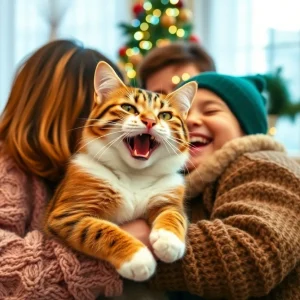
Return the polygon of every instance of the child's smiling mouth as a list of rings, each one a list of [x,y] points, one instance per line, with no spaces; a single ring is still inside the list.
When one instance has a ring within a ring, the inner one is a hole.
[[[200,152],[213,141],[213,139],[209,137],[202,135],[198,134],[200,135],[195,135],[191,136],[190,141],[190,154],[192,155]]]

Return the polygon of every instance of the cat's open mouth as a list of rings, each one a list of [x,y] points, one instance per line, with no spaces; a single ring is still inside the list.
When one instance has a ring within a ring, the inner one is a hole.
[[[159,144],[153,136],[149,134],[139,134],[139,135],[132,137],[124,139],[124,142],[129,150],[133,158],[140,159],[146,160],[150,157],[152,153],[159,145]]]

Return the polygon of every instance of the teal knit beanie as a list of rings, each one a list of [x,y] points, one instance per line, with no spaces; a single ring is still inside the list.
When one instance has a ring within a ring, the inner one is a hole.
[[[211,91],[220,97],[228,106],[239,122],[245,134],[258,134],[260,133],[265,134],[268,128],[267,117],[266,102],[265,98],[261,94],[265,87],[265,80],[261,75],[240,77],[225,75],[214,72],[205,72],[191,78],[185,82],[196,81],[198,84],[198,88],[203,88]]]

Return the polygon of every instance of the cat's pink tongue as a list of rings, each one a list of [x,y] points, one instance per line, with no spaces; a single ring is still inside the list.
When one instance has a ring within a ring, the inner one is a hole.
[[[134,137],[133,150],[134,157],[135,156],[147,158],[148,158],[150,151],[150,140],[149,135],[143,134],[144,135],[139,135]]]

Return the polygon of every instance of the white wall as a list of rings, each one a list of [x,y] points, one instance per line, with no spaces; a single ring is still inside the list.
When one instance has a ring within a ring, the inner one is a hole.
[[[47,5],[54,3],[54,0],[47,1],[37,0],[0,0],[0,109],[0,114],[3,109],[6,102],[14,74],[20,61],[26,56],[49,40],[50,32],[49,26],[47,22]],[[131,0],[58,0],[59,4],[64,3],[68,3],[68,9],[57,32],[57,38],[73,38],[81,40],[85,46],[97,49],[114,61],[117,62],[118,50],[126,40],[117,25],[122,21],[128,22],[131,18]]]
[[[15,0],[1,0],[0,3],[0,65],[0,113],[5,105],[8,94],[9,93],[10,85],[13,76],[14,68],[14,55],[12,51],[8,49],[14,49],[14,16],[13,9]]]

